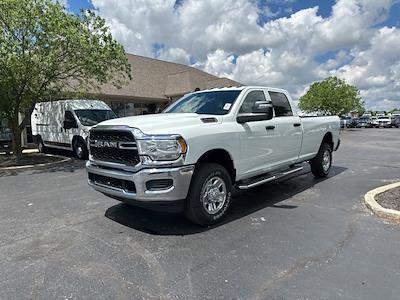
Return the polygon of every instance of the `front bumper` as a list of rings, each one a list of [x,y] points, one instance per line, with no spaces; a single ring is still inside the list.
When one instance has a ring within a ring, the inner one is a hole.
[[[125,202],[134,204],[138,202],[149,203],[176,201],[186,199],[194,169],[194,165],[186,166],[162,168],[164,167],[150,168],[142,169],[136,172],[129,172],[124,170],[107,168],[89,161],[85,164],[89,176],[88,183],[94,189],[104,194]],[[163,188],[149,189],[147,185],[149,181],[156,181],[158,180],[170,180],[171,185]],[[115,179],[134,184],[134,189],[127,190],[121,187],[115,187]],[[110,178],[109,182],[102,180],[100,183],[95,180],[97,174],[103,178]]]

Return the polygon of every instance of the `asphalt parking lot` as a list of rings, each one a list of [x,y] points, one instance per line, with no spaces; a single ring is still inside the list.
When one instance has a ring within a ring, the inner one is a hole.
[[[0,299],[282,299],[400,299],[400,226],[375,217],[363,206],[362,197],[369,190],[400,179],[400,129],[353,129],[343,131],[341,148],[335,153],[332,173],[326,180],[315,180],[307,169],[300,176],[264,185],[248,192],[240,192],[235,196],[230,214],[223,224],[210,228],[200,228],[188,222],[181,215],[152,212],[122,204],[90,189],[87,185],[83,161],[74,161],[62,165],[34,171],[0,173]]]

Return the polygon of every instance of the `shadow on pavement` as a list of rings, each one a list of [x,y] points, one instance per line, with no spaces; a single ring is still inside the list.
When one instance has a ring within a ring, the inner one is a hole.
[[[5,170],[0,170],[0,177],[11,176],[15,176],[21,173],[23,173],[31,175],[44,173],[55,172],[73,172],[77,170],[85,168],[85,161],[76,159],[72,151],[63,150],[55,149],[48,149],[47,154],[62,156],[68,158],[72,158],[72,160],[65,162],[56,163],[52,165],[44,166],[39,166],[27,169]]]
[[[127,227],[147,233],[157,235],[188,235],[203,232],[244,217],[264,208],[269,207],[280,209],[294,209],[298,207],[294,205],[280,204],[279,203],[290,198],[299,193],[312,187],[316,184],[327,179],[315,179],[310,173],[309,168],[302,173],[266,184],[259,187],[246,191],[238,191],[234,193],[230,209],[228,214],[222,222],[216,225],[208,227],[202,227],[192,223],[185,218],[182,214],[178,214],[158,212],[132,206],[122,203],[112,206],[105,212],[105,216],[110,219]],[[331,178],[345,171],[348,168],[333,166],[329,178]]]

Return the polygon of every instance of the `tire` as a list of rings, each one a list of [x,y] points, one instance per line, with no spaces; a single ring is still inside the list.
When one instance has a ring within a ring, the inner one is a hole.
[[[83,160],[88,158],[88,150],[86,145],[83,141],[82,139],[75,139],[73,143],[73,150],[76,157]]]
[[[205,163],[198,166],[194,173],[189,191],[185,204],[185,215],[190,221],[203,226],[211,225],[217,223],[225,216],[231,202],[232,184],[230,175],[224,167],[215,163]],[[214,201],[220,197],[221,201]]]
[[[41,137],[38,137],[37,145],[38,147],[39,153],[47,153],[48,151],[47,147],[45,146]]]
[[[322,143],[318,152],[315,158],[314,158],[310,161],[311,171],[316,178],[322,178],[326,177],[329,173],[331,167],[332,161],[332,150],[330,145],[326,143]]]

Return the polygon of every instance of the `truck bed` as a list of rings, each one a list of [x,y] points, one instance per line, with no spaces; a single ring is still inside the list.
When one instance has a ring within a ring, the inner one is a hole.
[[[301,118],[303,126],[303,138],[302,145],[299,157],[300,160],[311,158],[319,151],[320,142],[323,138],[326,132],[331,132],[333,136],[331,137],[334,142],[334,148],[337,144],[339,139],[340,123],[339,116],[306,116]],[[320,120],[323,119],[323,122]]]

